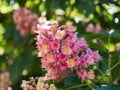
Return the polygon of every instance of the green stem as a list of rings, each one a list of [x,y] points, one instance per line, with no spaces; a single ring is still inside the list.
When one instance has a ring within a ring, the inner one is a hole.
[[[80,84],[82,85],[78,85],[67,88],[64,90],[68,90],[80,87],[89,85],[87,84]]]
[[[110,50],[109,52],[110,49],[110,44],[111,40],[109,39],[111,39],[111,35],[109,35],[108,38],[108,53],[109,53],[108,56],[109,54],[108,58],[109,56],[108,61],[108,71],[111,67],[111,61]],[[111,75],[111,71],[109,71],[109,73],[110,81],[112,79]]]
[[[87,84],[91,90],[93,90],[93,89],[90,84],[86,81]]]
[[[102,74],[100,75],[104,75],[104,74],[98,67],[97,70]]]
[[[105,73],[100,79],[101,79],[105,76],[108,74],[106,73],[108,73],[112,70],[118,65],[120,64],[120,62],[117,63]]]

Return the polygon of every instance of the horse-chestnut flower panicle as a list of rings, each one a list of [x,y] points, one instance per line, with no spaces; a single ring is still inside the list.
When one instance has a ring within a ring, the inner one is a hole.
[[[26,36],[28,34],[33,33],[36,29],[36,28],[38,21],[38,15],[33,13],[32,12],[31,10],[24,7],[22,7],[20,8],[14,12],[13,17],[14,22],[17,26],[17,29],[21,31],[20,32],[22,36]]]
[[[65,25],[59,26],[59,23],[56,21],[52,22],[48,21],[43,17],[42,17],[40,18],[39,19],[39,23],[37,26],[37,43],[38,53],[40,57],[42,57],[41,61],[42,63],[42,68],[44,68],[46,70],[48,78],[54,81],[59,81],[70,74],[70,70],[75,72],[78,76],[80,78],[84,81],[88,79],[94,79],[95,76],[94,71],[93,69],[92,69],[88,71],[87,69],[88,67],[97,63],[99,62],[100,56],[98,52],[99,51],[92,51],[88,46],[87,42],[83,37],[79,38],[77,36],[78,32],[74,32],[74,26],[70,25]]]

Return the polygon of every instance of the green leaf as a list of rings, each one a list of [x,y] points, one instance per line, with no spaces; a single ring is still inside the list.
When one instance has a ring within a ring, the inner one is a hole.
[[[100,88],[97,90],[120,90],[120,85],[113,85],[109,84],[111,85],[104,85]]]
[[[68,77],[64,79],[65,88],[66,87],[72,86],[77,84],[81,84],[81,80],[77,78],[79,77],[76,76],[70,76],[72,77]]]
[[[99,61],[98,65],[99,65],[98,69],[99,69],[103,72],[101,74],[106,72],[107,68],[107,67],[104,61],[102,59],[101,61]]]
[[[22,53],[20,55],[14,59],[14,62],[10,68],[11,80],[12,80],[14,84],[15,83],[20,79],[18,78],[22,77],[22,74],[23,70],[27,70],[28,71],[31,64],[34,59],[31,54],[30,52],[24,53],[26,52]]]
[[[118,63],[120,63],[120,58],[119,54],[120,56],[120,52],[117,52],[113,55],[111,63],[111,67]],[[115,80],[120,74],[120,64],[118,65],[111,71],[112,75],[112,79]]]

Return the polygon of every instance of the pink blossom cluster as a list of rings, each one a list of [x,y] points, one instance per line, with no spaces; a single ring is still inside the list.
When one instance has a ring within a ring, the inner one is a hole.
[[[118,83],[118,78],[116,78],[113,82],[114,85],[118,85],[119,81]]]
[[[115,51],[120,51],[120,44],[116,44],[115,47]]]
[[[38,77],[35,78],[31,77],[29,81],[23,80],[21,86],[24,90],[57,90],[54,84],[48,84],[47,85],[46,80],[49,80],[45,77],[41,77],[37,78]],[[36,82],[37,82],[37,83],[36,84]]]
[[[20,30],[21,35],[24,36],[30,33],[32,33],[37,29],[35,28],[37,24],[38,15],[33,13],[32,12],[32,11],[24,7],[23,7],[21,8],[20,8],[14,12],[13,17],[13,19],[16,25],[17,25],[17,29]]]
[[[100,33],[101,29],[101,26],[98,22],[95,27],[92,23],[89,23],[86,28],[86,32],[89,32],[87,33],[92,32],[96,34]]]
[[[1,73],[0,76],[0,90],[7,90],[8,86],[10,88],[9,86],[11,85],[10,77],[9,72],[6,71],[6,72]],[[10,89],[9,88],[9,90],[10,90]],[[11,89],[11,90],[12,90],[13,89]]]
[[[98,62],[98,61],[100,58],[98,51],[93,51],[89,48],[88,47],[86,40],[83,37],[79,38],[77,36],[77,32],[74,32],[74,27],[71,25],[61,25],[60,27],[57,21],[52,22],[45,20],[47,19],[42,17],[39,19],[39,23],[37,26],[37,41],[38,55],[43,58],[42,59],[41,61],[42,63],[42,68],[43,68],[47,71],[47,75],[51,80],[58,81],[69,75],[70,75],[70,70],[73,71],[84,81],[88,79],[92,79],[95,77],[93,69],[89,70],[86,70],[90,67],[89,66],[93,65]]]

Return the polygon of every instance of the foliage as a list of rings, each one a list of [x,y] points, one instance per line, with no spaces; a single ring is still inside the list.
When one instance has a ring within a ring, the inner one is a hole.
[[[20,85],[23,79],[27,79],[31,76],[43,76],[45,73],[45,71],[41,70],[40,65],[40,58],[37,57],[36,40],[35,41],[36,35],[37,34],[32,34],[24,36],[23,36],[19,33],[21,32],[16,29],[16,26],[13,21],[13,17],[12,17],[15,10],[18,6],[22,7],[26,7],[28,8],[34,13],[38,14],[38,16],[44,16],[51,21],[55,20],[59,20],[61,25],[64,24],[73,24],[78,32],[78,37],[84,37],[87,41],[89,45],[89,47],[93,49],[94,50],[99,50],[101,57],[99,64],[94,66],[96,77],[93,81],[88,81],[85,83],[81,83],[79,79],[75,76],[66,78],[62,80],[58,83],[55,83],[56,86],[63,89],[63,90],[67,90],[66,87],[69,90],[90,90],[91,86],[93,88],[100,88],[97,90],[111,90],[116,89],[114,90],[119,90],[119,86],[112,85],[115,79],[117,78],[119,84],[120,68],[120,63],[119,65],[120,59],[120,51],[115,49],[117,44],[119,47],[120,39],[120,25],[119,21],[120,15],[120,0],[33,0],[0,0],[0,73],[1,73],[5,71],[9,71],[10,73],[10,78],[12,82],[12,86],[13,90],[21,90]],[[93,23],[95,25],[99,22],[102,28],[102,29],[100,33],[96,34],[93,32],[88,34],[85,30],[87,26],[89,23]],[[79,86],[73,89],[69,89],[70,87],[74,87],[75,86]],[[105,88],[104,85],[108,85]],[[113,31],[113,33],[110,32]]]

